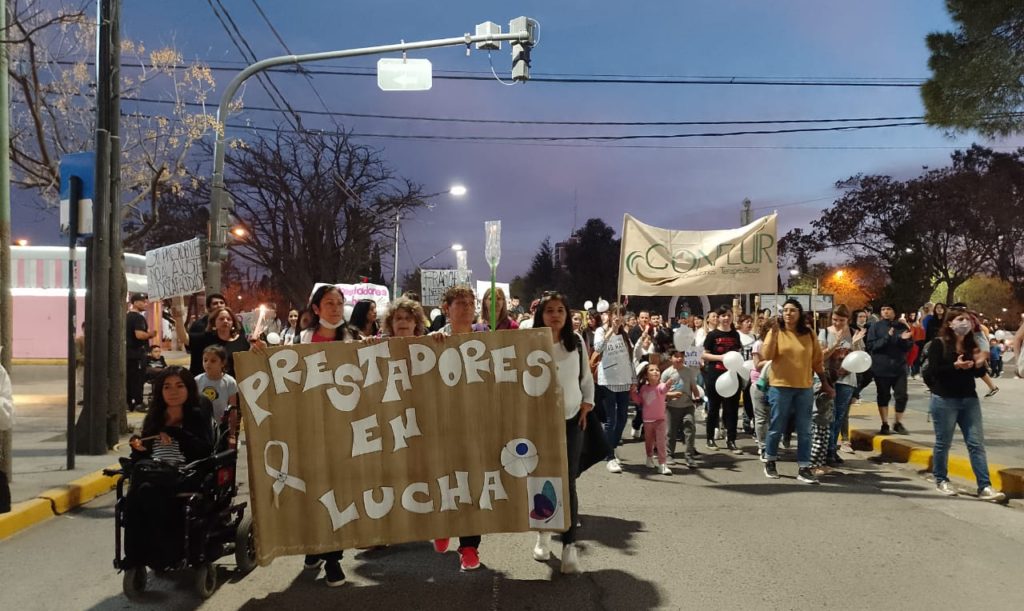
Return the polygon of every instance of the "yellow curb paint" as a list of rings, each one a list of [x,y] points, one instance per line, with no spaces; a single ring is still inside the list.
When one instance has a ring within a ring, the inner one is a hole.
[[[67,366],[67,358],[12,358],[12,365],[21,366],[29,365],[62,366]]]
[[[48,500],[36,498],[13,504],[10,513],[0,514],[0,541],[10,536],[33,525],[54,517],[51,504]]]
[[[67,485],[47,490],[40,494],[38,498],[48,500],[52,505],[52,511],[58,515],[66,512],[110,491],[116,486],[117,478],[103,475],[101,470],[74,480]],[[107,468],[115,469],[120,467],[115,464]]]
[[[932,448],[907,440],[874,434],[863,430],[851,430],[851,441],[856,449],[871,450],[896,462],[903,462],[913,464],[930,471],[932,468],[933,452]],[[1000,464],[989,463],[989,476],[994,488],[1002,491],[1012,498],[1024,498],[1024,468],[1010,468]],[[968,457],[950,455],[948,459],[947,471],[950,476],[975,482],[974,473]]]

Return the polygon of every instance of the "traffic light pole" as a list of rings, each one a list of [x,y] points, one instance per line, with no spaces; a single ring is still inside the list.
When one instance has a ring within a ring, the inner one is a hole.
[[[513,79],[518,80],[528,80],[529,51],[535,43],[536,30],[527,18],[518,18],[512,21],[513,32],[498,34],[471,35],[442,39],[297,55],[278,56],[259,61],[245,68],[234,77],[222,94],[216,117],[217,129],[214,150],[214,168],[211,181],[210,224],[206,285],[207,292],[221,290],[221,264],[226,255],[226,240],[228,211],[224,177],[225,154],[226,150],[225,131],[229,106],[240,86],[249,78],[263,71],[278,66],[353,57],[404,52],[425,49],[464,45],[468,47],[475,43],[494,43],[502,41],[513,42]]]

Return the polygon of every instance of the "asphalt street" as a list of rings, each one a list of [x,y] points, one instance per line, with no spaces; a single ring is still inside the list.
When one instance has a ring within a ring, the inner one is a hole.
[[[558,544],[552,561],[542,564],[531,559],[532,534],[485,535],[481,548],[483,569],[461,574],[456,553],[436,555],[428,543],[400,545],[377,551],[347,553],[343,563],[349,582],[339,588],[325,588],[322,575],[301,570],[301,557],[281,558],[244,576],[237,575],[230,557],[220,563],[221,586],[208,602],[197,599],[188,574],[150,579],[145,607],[157,609],[235,609],[342,608],[367,609],[675,609],[709,608],[810,609],[832,604],[851,609],[1017,608],[1024,595],[1024,512],[1016,508],[985,503],[966,496],[951,499],[938,495],[920,473],[856,456],[841,475],[828,476],[819,487],[796,482],[793,462],[780,462],[783,480],[767,481],[753,452],[739,457],[722,452],[701,456],[703,467],[695,471],[676,466],[674,476],[658,476],[642,465],[642,443],[632,442],[622,450],[625,472],[615,476],[598,464],[580,480],[582,576],[562,576],[558,571]],[[121,593],[121,576],[113,568],[113,493],[0,543],[1,608],[25,611],[40,609],[136,609]]]

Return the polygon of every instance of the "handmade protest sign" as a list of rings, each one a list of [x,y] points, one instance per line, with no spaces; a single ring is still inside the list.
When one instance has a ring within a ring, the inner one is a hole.
[[[235,353],[246,438],[258,562],[265,564],[276,557],[448,537],[532,530],[566,530],[569,517],[564,412],[556,379],[548,329],[458,335],[437,343],[433,338],[394,339],[376,344],[330,342],[273,348],[265,354]]]
[[[422,269],[420,273],[421,285],[421,304],[425,306],[440,306],[443,302],[443,296],[448,289],[467,282],[469,272],[452,269]]]
[[[145,252],[146,263],[147,291],[151,299],[162,299],[168,297],[193,294],[204,290],[202,251],[201,238],[194,239]]]

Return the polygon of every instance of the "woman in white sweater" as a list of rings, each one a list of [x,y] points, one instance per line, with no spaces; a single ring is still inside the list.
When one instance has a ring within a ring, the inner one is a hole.
[[[575,545],[576,525],[578,521],[578,501],[576,483],[579,474],[582,445],[587,413],[593,409],[594,397],[594,383],[586,363],[586,351],[579,338],[573,331],[569,319],[569,309],[564,297],[557,293],[549,292],[544,294],[536,311],[533,328],[550,328],[552,338],[552,353],[555,362],[557,378],[563,395],[569,479],[570,503],[569,528],[562,536],[561,573],[575,573],[579,571],[577,550]],[[550,557],[551,533],[539,532],[533,554],[537,561],[547,561]]]
[[[621,473],[621,467],[613,451],[620,443],[626,423],[630,392],[636,390],[636,376],[632,363],[633,350],[628,334],[624,328],[624,308],[619,304],[613,304],[608,311],[609,317],[608,324],[595,331],[594,350],[602,355],[597,370],[597,392],[602,410],[606,434],[612,452],[607,458],[606,468],[612,473]]]

